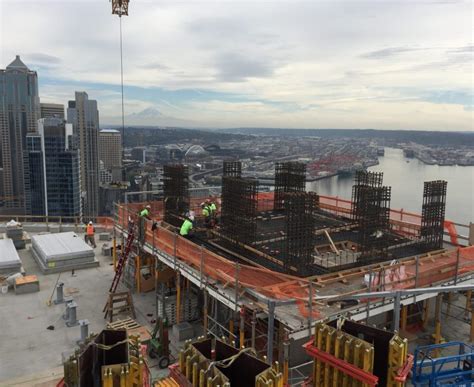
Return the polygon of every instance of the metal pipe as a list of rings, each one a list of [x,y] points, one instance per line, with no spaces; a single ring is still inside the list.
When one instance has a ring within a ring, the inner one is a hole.
[[[251,326],[251,347],[255,349],[256,328],[256,311],[254,310],[252,315]]]
[[[308,313],[308,324],[309,336],[311,336],[312,330],[311,332],[312,322],[312,318],[313,294],[313,285],[311,279],[309,282],[309,294]]]
[[[275,302],[273,301],[269,301],[268,304],[268,320],[267,343],[267,360],[268,364],[272,364],[273,362],[273,346],[274,330],[274,326]]]
[[[398,290],[395,294],[394,303],[394,307],[393,314],[394,312],[393,327],[393,331],[399,331],[400,323],[400,316],[401,298],[401,294]]]
[[[474,290],[474,283],[469,285],[441,286],[422,288],[405,289],[401,289],[394,291],[384,291],[367,293],[367,292],[350,295],[336,295],[320,296],[316,296],[315,300],[327,300],[334,301],[351,300],[356,300],[370,297],[373,298],[393,298],[398,292],[403,296],[407,296],[421,294],[433,293],[456,292],[470,290]]]

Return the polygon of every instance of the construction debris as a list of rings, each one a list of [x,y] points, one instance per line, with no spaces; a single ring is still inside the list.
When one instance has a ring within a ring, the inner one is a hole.
[[[26,243],[29,239],[28,234],[24,231],[21,223],[11,220],[6,225],[6,237],[12,239],[16,249],[23,249],[26,247]]]

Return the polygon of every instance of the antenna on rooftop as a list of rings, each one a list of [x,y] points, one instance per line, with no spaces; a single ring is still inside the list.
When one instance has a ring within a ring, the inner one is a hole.
[[[110,0],[112,4],[112,15],[119,15],[120,25],[120,52],[121,74],[121,94],[122,116],[122,150],[124,153],[124,106],[123,71],[123,59],[122,36],[122,16],[128,16],[128,10],[129,0]]]

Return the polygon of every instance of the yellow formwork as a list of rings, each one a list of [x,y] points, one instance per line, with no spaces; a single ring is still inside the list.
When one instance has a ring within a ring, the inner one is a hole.
[[[230,381],[221,371],[211,364],[209,359],[203,356],[189,341],[180,352],[178,361],[180,371],[192,385],[194,387],[231,387]],[[255,381],[255,387],[283,387],[283,375],[277,361],[273,365],[256,376]],[[242,352],[233,356],[234,358],[239,356]]]
[[[110,387],[117,386],[116,381],[120,381],[120,387],[142,387],[144,382],[143,377],[145,369],[145,364],[140,349],[141,344],[139,336],[132,336],[134,335],[128,337],[129,343],[129,364],[117,364],[109,366],[102,366],[102,387]]]
[[[374,356],[375,350],[373,344],[358,338],[324,323],[317,323],[315,329],[315,335],[312,342],[314,347],[321,352],[325,353],[352,365],[369,374],[373,374],[374,368]],[[313,386],[318,387],[365,387],[370,385],[367,385],[335,367],[330,363],[315,356],[313,370]],[[392,338],[389,342],[389,350],[387,362],[387,387],[400,387],[405,384],[396,380],[398,371],[403,367],[407,360],[408,354],[408,341],[394,334]]]
[[[396,380],[397,373],[399,369],[403,367],[407,359],[408,353],[408,340],[404,339],[395,334],[391,341],[390,339],[389,348],[388,368],[387,375],[387,387],[401,387],[405,384]]]
[[[315,329],[315,345],[318,349],[359,368],[369,373],[373,373],[374,357],[374,349],[371,344],[336,329],[323,323],[318,323]],[[349,387],[356,386],[365,386],[360,381],[353,379],[330,364],[315,358],[313,372],[313,385],[326,387],[335,386]]]

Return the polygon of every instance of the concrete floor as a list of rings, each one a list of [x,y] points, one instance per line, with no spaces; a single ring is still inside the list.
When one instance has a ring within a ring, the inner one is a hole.
[[[40,284],[40,291],[35,293],[15,295],[13,288],[6,294],[0,294],[0,386],[20,385],[19,380],[35,380],[35,375],[52,373],[57,375],[62,365],[62,354],[71,352],[77,347],[76,342],[80,337],[80,326],[68,328],[62,318],[65,308],[65,304],[46,306],[58,278],[58,274],[43,275],[31,255],[28,245],[26,250],[19,251],[26,274],[37,274]],[[104,257],[101,253],[102,242],[97,241],[96,256],[100,263],[99,267],[76,271],[73,277],[70,272],[61,273],[60,282],[64,283],[65,296],[70,294],[77,303],[77,319],[89,319],[89,332],[99,333],[107,325],[102,312],[113,276],[111,257]],[[134,301],[138,322],[152,330],[155,308],[154,291],[146,294],[134,294]],[[159,370],[156,365],[157,360],[149,359],[153,377],[165,376],[168,370]],[[176,356],[177,350],[183,343],[176,342],[171,334],[170,338],[172,351]],[[56,329],[50,331],[45,328],[52,324]]]

